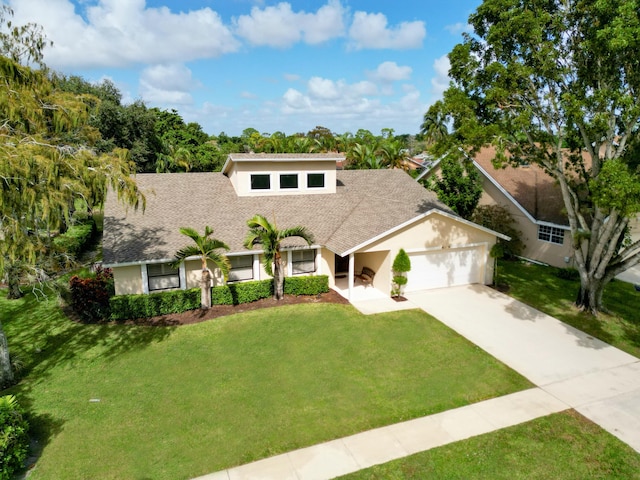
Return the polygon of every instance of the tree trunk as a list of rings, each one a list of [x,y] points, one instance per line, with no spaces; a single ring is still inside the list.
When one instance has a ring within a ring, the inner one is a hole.
[[[211,308],[212,301],[211,296],[211,284],[210,279],[211,279],[209,270],[210,269],[206,268],[202,270],[201,281],[201,309],[207,309]]]
[[[602,295],[605,286],[608,282],[592,278],[586,281],[581,281],[581,286],[576,301],[576,305],[582,310],[588,311],[595,316],[602,310]]]
[[[0,390],[12,384],[14,379],[10,359],[8,344],[1,323],[0,326]]]
[[[280,256],[278,256],[274,261],[274,300],[281,300],[284,296],[284,270]]]
[[[7,263],[5,270],[8,286],[7,299],[18,299],[22,297],[23,293],[20,289],[20,279],[21,269],[18,265],[11,263]]]

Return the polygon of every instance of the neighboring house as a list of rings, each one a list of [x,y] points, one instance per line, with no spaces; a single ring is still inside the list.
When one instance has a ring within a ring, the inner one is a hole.
[[[177,270],[168,265],[178,249],[191,241],[179,233],[179,228],[185,226],[201,231],[209,224],[214,230],[214,236],[230,246],[228,254],[232,266],[229,282],[271,278],[263,271],[260,249],[248,250],[242,246],[248,230],[246,220],[261,213],[281,229],[299,225],[306,227],[315,236],[315,244],[310,247],[294,238],[282,243],[287,275],[328,275],[330,287],[335,288],[339,282],[346,297],[352,299],[357,275],[365,266],[376,272],[372,287],[389,295],[391,290],[391,265],[399,249],[404,248],[410,255],[412,263],[407,291],[472,283],[491,283],[493,265],[488,253],[500,234],[460,218],[402,170],[336,170],[336,163],[345,160],[341,154],[231,154],[220,173],[139,174],[135,179],[146,198],[145,212],[128,209],[113,195],[108,195],[105,207],[104,232],[104,264],[113,268],[116,294],[135,294],[198,287],[201,267],[198,259],[188,260]],[[223,281],[214,269],[217,285]]]

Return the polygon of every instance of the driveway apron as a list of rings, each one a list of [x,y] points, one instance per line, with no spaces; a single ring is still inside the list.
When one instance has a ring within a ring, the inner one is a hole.
[[[640,452],[640,359],[630,355],[497,291],[481,285],[465,286],[409,293],[405,295],[410,301],[527,378],[541,388],[584,415]]]

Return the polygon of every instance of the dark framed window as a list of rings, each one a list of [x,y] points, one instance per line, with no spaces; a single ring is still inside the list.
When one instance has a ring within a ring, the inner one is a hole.
[[[316,250],[294,250],[290,252],[292,263],[292,274],[294,275],[298,274],[311,273],[315,272],[316,268],[315,262],[316,256]]]
[[[565,231],[559,228],[542,225],[538,225],[538,239],[544,241],[556,244],[563,244],[564,240],[564,235]]]
[[[234,282],[235,281],[251,280],[254,278],[253,273],[253,255],[245,255],[241,256],[232,256],[228,257],[231,267],[229,274],[228,281]]]
[[[307,188],[324,188],[325,184],[325,177],[324,173],[307,173]]]
[[[180,281],[179,268],[173,268],[167,263],[163,263],[159,264],[151,264],[147,265],[147,274],[149,291],[153,291],[171,289],[180,288]]]
[[[268,190],[271,188],[270,181],[270,174],[251,174],[251,190]]]
[[[298,189],[298,174],[280,174],[280,189]]]

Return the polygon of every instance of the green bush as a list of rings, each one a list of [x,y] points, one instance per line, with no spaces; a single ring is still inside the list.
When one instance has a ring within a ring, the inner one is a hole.
[[[132,295],[119,295],[110,298],[111,319],[118,321],[164,315],[200,308],[200,288],[186,290],[175,290],[150,294]],[[212,287],[212,305],[235,305],[253,302],[273,295],[273,283],[271,279],[257,281],[252,281]],[[290,277],[285,278],[284,288],[285,294],[296,295],[313,295],[328,292],[328,278],[325,274],[318,276]]]
[[[92,218],[89,218],[73,225],[64,233],[54,238],[53,242],[55,250],[59,253],[66,254],[76,259],[85,249],[88,244],[92,239],[96,232],[96,225]]]
[[[579,273],[577,269],[569,267],[565,268],[560,268],[556,269],[555,274],[557,277],[566,280],[576,281],[579,280]]]
[[[316,276],[288,277],[284,278],[284,293],[292,295],[316,295],[321,293],[325,293],[329,291],[328,282],[328,276],[324,275],[320,275]]]
[[[128,295],[118,295],[110,298],[111,319],[118,321],[130,319],[144,318],[181,312],[196,309],[200,307],[200,288],[185,290],[175,290],[150,294]]]
[[[29,445],[28,430],[28,423],[25,419],[14,395],[0,397],[0,480],[9,480],[15,472],[22,468],[25,459],[27,455]]]

